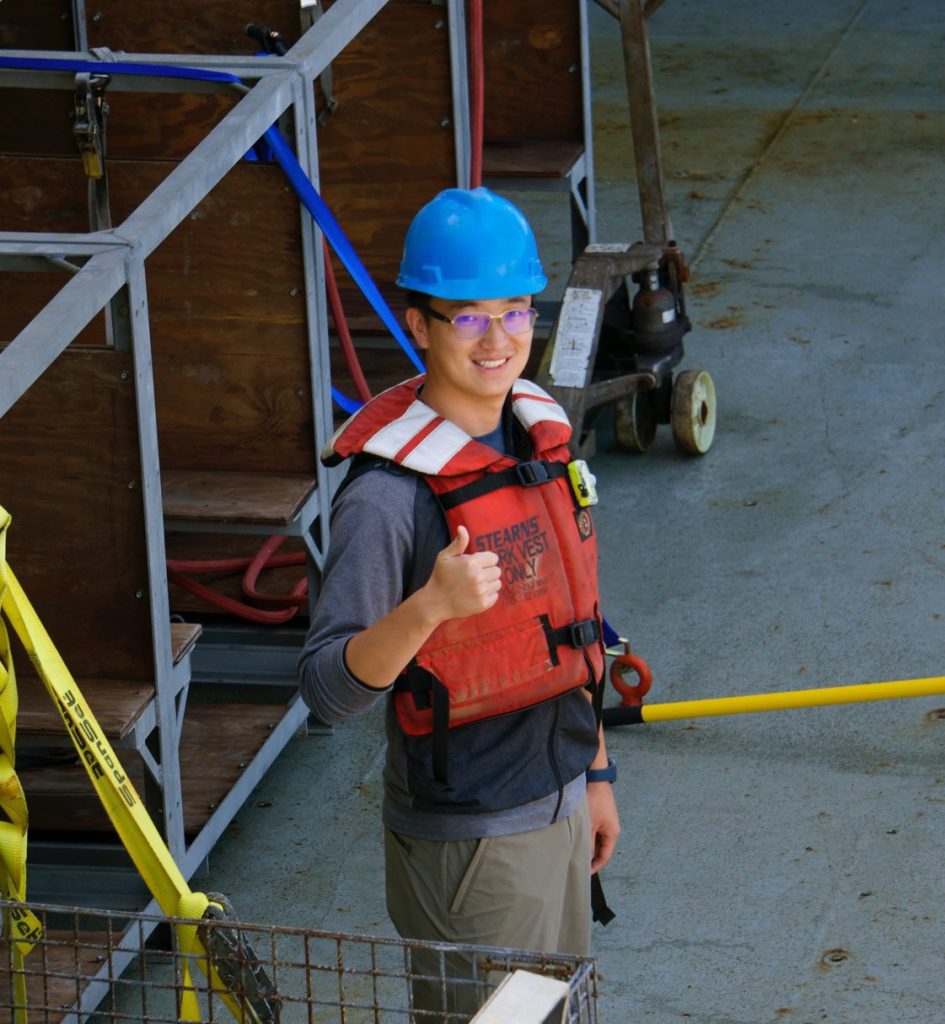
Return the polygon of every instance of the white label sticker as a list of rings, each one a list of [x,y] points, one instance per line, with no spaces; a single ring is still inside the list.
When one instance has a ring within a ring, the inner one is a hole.
[[[631,247],[631,243],[593,243],[586,246],[584,250],[587,253],[623,253],[628,251]]]
[[[564,293],[550,370],[550,374],[555,387],[585,387],[591,351],[594,343],[598,317],[603,295],[602,291],[595,289],[567,288]]]
[[[676,314],[675,309],[671,309],[663,311],[662,316],[662,322],[667,323],[672,322],[676,320]]]

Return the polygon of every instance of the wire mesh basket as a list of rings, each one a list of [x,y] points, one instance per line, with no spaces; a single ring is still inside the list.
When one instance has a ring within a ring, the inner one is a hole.
[[[592,958],[466,945],[435,943],[241,923],[225,917],[204,917],[197,930],[207,954],[204,970],[176,947],[176,926],[190,922],[147,914],[0,902],[5,919],[26,905],[43,924],[43,935],[24,961],[29,1024],[178,1024],[186,990],[195,992],[199,1019],[206,1022],[242,1020],[249,1024],[450,1024],[466,1021],[507,975],[521,970],[567,982],[565,1020],[570,1024],[599,1024],[596,961]],[[14,1020],[12,943],[4,936],[0,976],[0,1019]],[[228,991],[226,996],[207,980],[215,972]]]

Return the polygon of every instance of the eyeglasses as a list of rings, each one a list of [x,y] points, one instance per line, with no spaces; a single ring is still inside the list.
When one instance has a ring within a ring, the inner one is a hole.
[[[509,335],[517,335],[525,333],[533,327],[539,315],[535,308],[513,308],[498,314],[490,314],[482,312],[472,313],[462,313],[455,317],[451,318],[426,305],[422,309],[434,319],[451,325],[457,337],[464,340],[476,340],[485,336],[493,320],[499,321],[504,332]]]

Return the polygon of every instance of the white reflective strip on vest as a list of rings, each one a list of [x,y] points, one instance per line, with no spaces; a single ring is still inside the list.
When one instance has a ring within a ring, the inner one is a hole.
[[[436,475],[472,440],[465,432],[448,421],[443,421],[414,449],[403,459],[402,464],[407,468],[430,475]]]
[[[533,382],[520,378],[514,383],[512,392],[514,397],[517,398],[522,395],[530,395],[535,397],[542,398],[550,402],[554,401],[551,396],[538,385]]]
[[[570,427],[570,422],[564,410],[555,403],[531,398],[516,398],[513,407],[514,413],[521,423],[528,429],[542,421],[554,421]]]
[[[418,400],[412,403],[398,419],[383,427],[367,440],[363,447],[364,451],[393,461],[402,448],[408,443],[433,420],[437,418],[437,413]]]

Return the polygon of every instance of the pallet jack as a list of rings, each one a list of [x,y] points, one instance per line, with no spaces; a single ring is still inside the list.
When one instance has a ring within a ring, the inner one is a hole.
[[[642,454],[652,445],[659,424],[669,424],[678,449],[688,454],[705,455],[713,442],[716,424],[716,391],[711,377],[704,369],[672,373],[684,356],[683,337],[691,329],[682,288],[689,277],[683,254],[675,242],[666,205],[649,49],[644,20],[658,4],[634,0],[599,3],[620,22],[634,152],[644,234],[643,242],[589,244],[577,255],[535,380],[563,406],[572,421],[582,458],[592,454],[595,446],[594,422],[603,408],[612,404],[614,438],[621,449]]]

